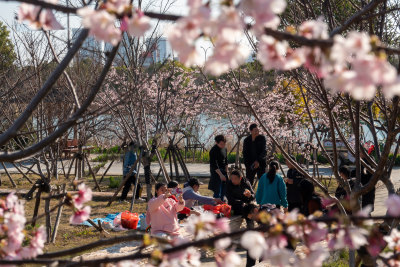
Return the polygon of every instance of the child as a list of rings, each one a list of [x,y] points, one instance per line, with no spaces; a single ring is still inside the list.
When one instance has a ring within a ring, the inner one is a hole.
[[[170,181],[167,186],[169,190],[171,190],[172,195],[168,198],[171,198],[178,202],[178,200],[175,195],[179,196],[183,193],[179,186],[178,182],[174,181]],[[199,215],[201,214],[197,212],[186,207],[184,207],[183,210],[180,211],[177,216],[179,220],[182,220],[187,218],[187,217],[192,214]]]
[[[230,179],[227,183],[227,189],[226,193],[229,206],[230,204],[235,215],[242,215],[242,210],[244,205],[249,203],[254,200],[254,191],[252,187],[245,177],[244,178],[241,172],[237,170],[233,170],[231,174]]]
[[[180,195],[178,198],[178,202],[168,197],[171,196],[171,192],[167,188],[167,186],[163,183],[157,183],[155,187],[155,197],[149,201],[146,216],[146,222],[149,226],[151,223],[151,234],[162,237],[175,237],[179,236],[179,228],[177,216],[177,213],[183,210],[185,202]]]

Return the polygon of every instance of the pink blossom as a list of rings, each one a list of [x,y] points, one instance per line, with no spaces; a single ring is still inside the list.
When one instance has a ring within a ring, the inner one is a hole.
[[[76,210],[72,216],[70,218],[70,224],[79,224],[89,219],[91,209],[90,206],[87,206],[80,210]]]
[[[391,232],[389,236],[384,236],[384,238],[383,238],[387,243],[388,248],[396,252],[400,252],[400,233],[395,227]]]
[[[231,245],[231,239],[229,238],[222,238],[220,239],[216,241],[215,241],[214,245],[217,250],[221,250],[225,249]]]
[[[399,96],[400,94],[400,77],[397,77],[396,81],[393,82],[393,83],[383,86],[382,90],[386,98],[390,99],[391,98],[396,95]]]
[[[230,231],[229,219],[224,217],[223,218],[217,219],[215,223],[215,228],[216,232],[225,233],[231,232]]]
[[[107,0],[104,5],[104,8],[108,11],[112,13],[114,13],[121,14],[130,9],[130,0]]]
[[[328,25],[320,19],[318,20],[312,20],[306,21],[301,24],[299,28],[299,34],[307,38],[312,39],[326,39],[329,37],[328,32]]]
[[[276,15],[283,12],[286,7],[286,1],[276,0],[245,0],[240,2],[240,6],[241,10],[248,16],[252,16],[255,20],[255,24],[253,25],[252,30],[255,34],[259,36],[263,34],[264,27],[275,29],[279,26],[280,22],[280,18]]]
[[[31,239],[30,244],[28,247],[24,247],[19,251],[18,256],[23,259],[28,258],[33,258],[37,256],[38,255],[43,254],[43,250],[44,246],[47,236],[46,231],[44,226],[40,226],[34,234],[34,237]]]
[[[115,21],[116,17],[105,10],[94,10],[88,7],[78,9],[77,13],[83,18],[82,23],[85,28],[90,28],[90,34],[94,36],[98,40],[102,40],[110,43],[115,46],[121,39],[121,31],[115,27]]]
[[[127,30],[125,31],[127,31],[129,35],[139,37],[143,36],[148,29],[149,31],[150,25],[150,18],[144,15],[142,11],[138,10],[136,10],[133,14],[131,19],[126,20],[126,15],[122,21],[122,22],[127,25],[123,28],[121,23],[121,30]]]
[[[357,249],[361,246],[367,244],[367,240],[366,236],[369,232],[363,228],[349,227],[345,229],[339,229],[337,234],[330,240],[328,244],[330,249],[340,249],[348,247],[352,249]]]
[[[312,250],[308,253],[306,254],[304,258],[299,259],[296,263],[299,267],[318,267],[323,266],[323,262],[329,255],[329,253],[326,248],[320,246],[314,250]]]
[[[229,252],[222,251],[224,252],[216,253],[215,260],[216,258],[216,265],[219,267],[231,267],[237,266],[241,264],[241,259],[236,252],[232,251],[227,251]]]
[[[248,231],[242,235],[241,240],[241,245],[246,249],[249,251],[249,255],[254,259],[260,258],[264,253],[264,252],[267,248],[267,246],[266,241],[264,237],[261,233],[254,231]]]
[[[325,207],[327,207],[332,205],[336,203],[335,199],[331,198],[322,198],[321,203],[322,201],[322,206]]]
[[[278,41],[272,37],[263,35],[261,38],[259,44],[259,51],[257,57],[262,64],[265,70],[277,69],[282,70],[288,70],[299,67],[304,63],[305,59],[302,53],[297,53],[301,50],[295,51],[291,49],[286,41]]]
[[[78,194],[73,197],[73,202],[75,207],[79,209],[83,208],[83,204],[89,201],[91,201],[92,197],[92,190],[89,188],[83,183],[81,183],[78,187]]]
[[[218,76],[230,70],[230,69],[234,69],[241,65],[248,57],[250,52],[248,48],[240,44],[235,43],[231,43],[225,42],[227,43],[220,43],[216,44],[216,46],[214,50],[214,54],[207,60],[205,67],[206,72],[216,76]]]
[[[24,3],[22,3],[19,8],[18,13],[18,20],[21,22],[25,20],[29,22],[30,27],[34,29],[39,29],[43,28],[45,30],[59,30],[64,28],[61,25],[56,19],[52,11],[47,9],[42,9],[38,6],[33,5]],[[49,2],[55,2],[53,1],[46,1]]]
[[[391,216],[400,216],[400,198],[399,196],[395,194],[391,194],[388,198],[385,203],[387,207],[387,213]]]

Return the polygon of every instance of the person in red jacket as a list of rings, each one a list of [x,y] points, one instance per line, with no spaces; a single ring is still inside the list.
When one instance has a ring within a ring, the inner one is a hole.
[[[179,185],[177,181],[172,180],[172,181],[169,182],[167,186],[168,190],[171,190],[171,194],[173,194],[168,198],[171,198],[178,202],[178,200],[175,195],[180,195],[184,192],[181,191],[183,190],[179,188]],[[178,212],[178,219],[181,220],[185,219],[191,215],[191,214],[200,215],[197,211],[192,210],[186,207],[182,210],[183,211]]]

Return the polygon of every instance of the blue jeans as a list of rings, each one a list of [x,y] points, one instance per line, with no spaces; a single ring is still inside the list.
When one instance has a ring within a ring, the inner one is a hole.
[[[222,180],[220,184],[219,190],[215,191],[214,192],[213,196],[214,198],[218,198],[222,200],[225,196],[226,192],[226,182],[222,182]]]

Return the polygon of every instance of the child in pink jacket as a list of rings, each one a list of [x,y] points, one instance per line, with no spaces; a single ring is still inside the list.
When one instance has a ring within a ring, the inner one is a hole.
[[[151,234],[164,237],[164,236],[168,236],[175,237],[179,235],[179,227],[178,223],[177,214],[180,211],[185,207],[185,203],[181,195],[178,202],[169,197],[171,194],[164,183],[157,183],[155,187],[155,197],[151,199],[148,203],[148,207],[146,215],[146,222],[148,225],[151,224]]]

